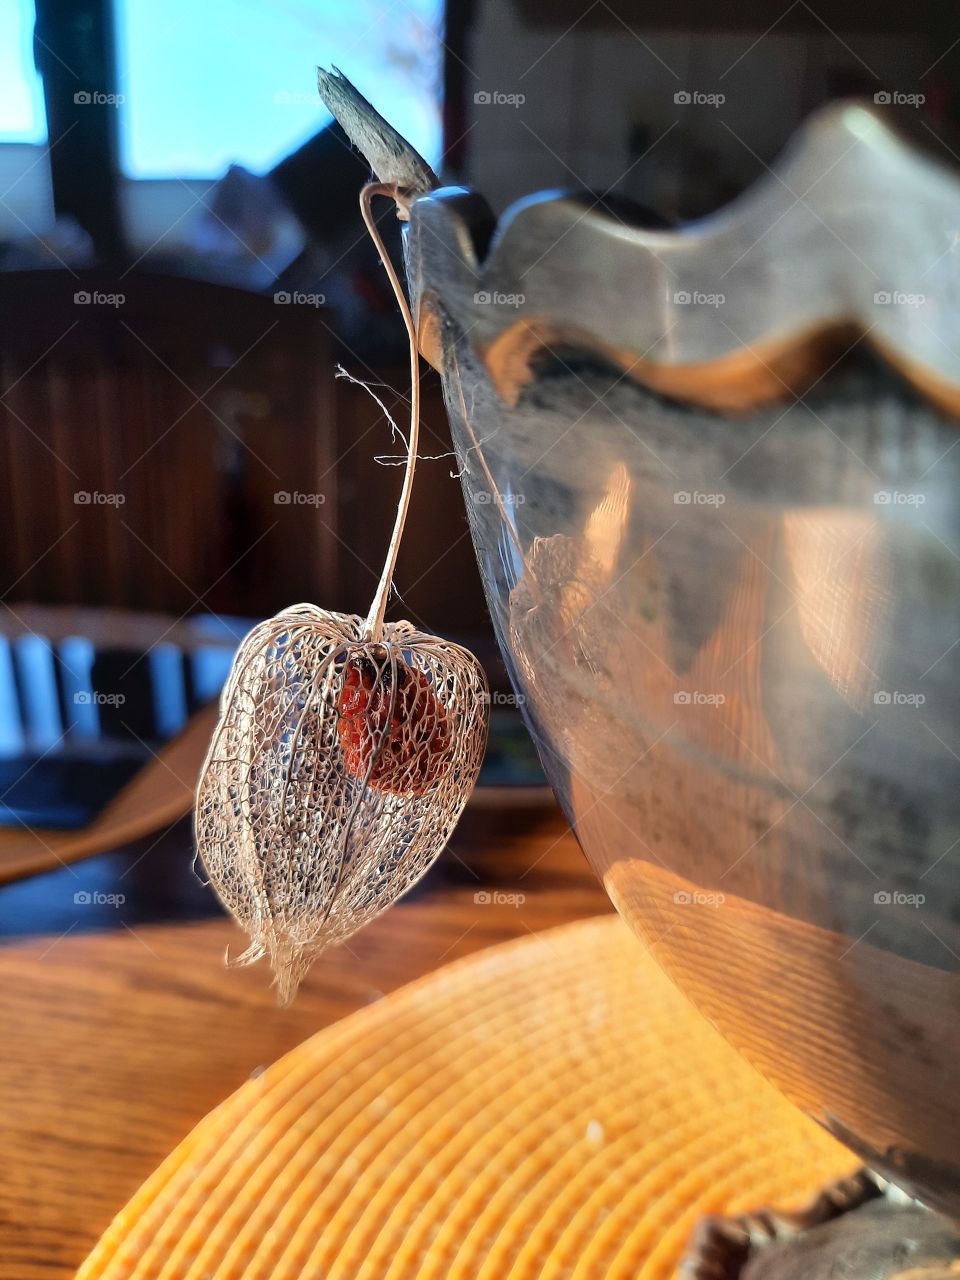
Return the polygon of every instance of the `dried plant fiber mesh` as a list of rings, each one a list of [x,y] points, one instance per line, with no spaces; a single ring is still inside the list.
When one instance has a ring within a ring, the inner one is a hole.
[[[303,604],[291,607],[253,628],[242,642],[221,699],[221,714],[199,781],[196,814],[197,847],[211,883],[252,941],[236,964],[268,957],[273,967],[280,1000],[287,1004],[313,960],[330,944],[343,941],[384,910],[421,877],[442,850],[476,781],[486,742],[489,698],[483,669],[468,650],[417,630],[408,621],[386,623],[379,641],[367,638],[364,619]]]

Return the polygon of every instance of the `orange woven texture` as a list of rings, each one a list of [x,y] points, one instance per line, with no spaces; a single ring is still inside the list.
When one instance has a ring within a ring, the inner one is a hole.
[[[818,1183],[853,1169],[854,1158],[776,1094],[679,995],[618,919],[606,916],[554,930],[461,960],[317,1034],[252,1080],[201,1122],[120,1213],[80,1271],[77,1280],[465,1280],[650,1280],[671,1275],[699,1214],[804,1200]]]

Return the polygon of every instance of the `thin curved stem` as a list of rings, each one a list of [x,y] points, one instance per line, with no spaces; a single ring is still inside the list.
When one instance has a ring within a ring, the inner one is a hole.
[[[418,449],[420,414],[419,358],[416,332],[411,312],[400,281],[387,253],[372,213],[371,201],[378,196],[387,196],[403,204],[406,196],[396,185],[369,183],[360,192],[361,210],[366,227],[376,246],[402,314],[409,339],[410,355],[411,404],[407,459],[396,518],[382,573],[365,625],[365,634],[376,643],[382,639],[385,612],[411,496]]]

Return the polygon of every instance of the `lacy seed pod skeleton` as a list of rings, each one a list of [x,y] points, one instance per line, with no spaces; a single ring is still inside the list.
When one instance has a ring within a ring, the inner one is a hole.
[[[411,417],[406,468],[396,521],[381,578],[368,618],[329,612],[308,604],[297,605],[254,627],[242,642],[221,699],[221,715],[197,786],[196,833],[199,855],[221,899],[250,936],[250,945],[236,963],[270,957],[281,1003],[288,1003],[311,963],[327,945],[346,939],[391,904],[425,872],[442,850],[476,781],[485,748],[489,699],[483,669],[469,651],[416,629],[408,622],[384,623],[384,614],[411,493],[418,441],[419,387],[416,336],[409,308],[372,218],[370,200],[378,194],[404,199],[395,186],[369,183],[360,196],[365,222],[377,245],[404,316],[411,351]]]

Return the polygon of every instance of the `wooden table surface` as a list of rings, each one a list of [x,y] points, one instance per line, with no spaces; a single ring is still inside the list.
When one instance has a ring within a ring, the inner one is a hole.
[[[455,958],[504,940],[611,909],[558,811],[512,812],[469,809],[447,852],[412,895],[345,945],[320,959],[290,1010],[277,1010],[263,966],[229,971],[223,965],[224,950],[240,951],[241,934],[223,917],[170,920],[213,910],[208,894],[190,881],[190,830],[182,824],[147,851],[115,854],[0,890],[0,1082],[0,1280],[43,1280],[71,1276],[110,1220],[148,1174],[203,1115],[259,1069],[319,1029]],[[120,905],[82,901],[95,893],[124,895]]]

